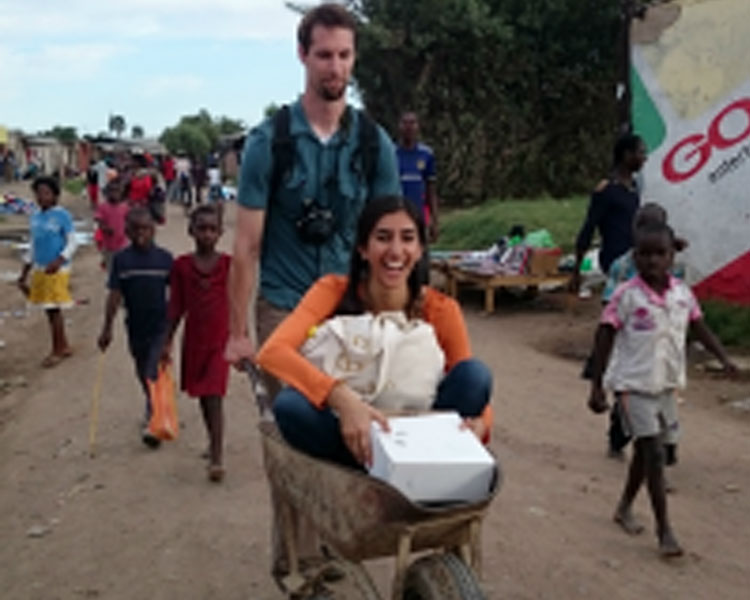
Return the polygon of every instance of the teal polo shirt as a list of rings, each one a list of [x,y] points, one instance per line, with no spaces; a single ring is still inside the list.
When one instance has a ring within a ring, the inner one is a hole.
[[[263,244],[261,254],[260,295],[273,305],[285,309],[293,309],[310,286],[321,276],[330,273],[347,274],[355,241],[357,219],[367,200],[381,196],[401,194],[394,145],[383,129],[378,126],[379,154],[371,190],[368,185],[359,159],[353,156],[358,149],[359,113],[347,106],[348,115],[339,130],[324,144],[311,129],[301,104],[298,100],[290,106],[290,134],[294,141],[296,156],[293,166],[283,179],[274,198],[268,198],[272,168],[273,119],[267,119],[250,131],[244,146],[237,201],[244,207],[266,211]],[[304,199],[315,199],[319,205],[332,209],[336,223],[334,234],[322,245],[303,244],[296,230],[296,223],[303,215]]]

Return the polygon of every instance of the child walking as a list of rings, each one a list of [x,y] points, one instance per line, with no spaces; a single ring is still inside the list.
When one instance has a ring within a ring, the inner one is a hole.
[[[664,472],[663,442],[675,443],[679,428],[674,391],[685,386],[685,344],[688,327],[696,338],[721,361],[726,371],[734,373],[736,368],[727,356],[721,344],[704,323],[699,306],[689,287],[670,274],[674,252],[674,232],[664,223],[652,223],[636,230],[634,258],[638,274],[618,287],[603,313],[597,333],[593,361],[593,376],[589,406],[595,412],[602,412],[608,409],[604,388],[612,389],[619,404],[623,424],[634,439],[634,451],[623,493],[614,514],[614,520],[629,534],[641,533],[643,528],[632,515],[632,504],[645,479],[656,522],[656,529],[660,554],[665,557],[681,556],[683,551],[674,534],[668,516]],[[605,373],[605,366],[613,349],[613,354]]]
[[[113,256],[128,245],[128,238],[126,234],[126,219],[129,209],[126,199],[129,192],[129,185],[122,177],[117,177],[109,182],[104,190],[105,202],[98,205],[95,215],[95,219],[102,234],[101,252],[102,256],[102,266],[109,273]]]
[[[70,262],[75,250],[74,227],[70,212],[57,205],[60,192],[59,186],[55,178],[43,176],[36,179],[32,185],[39,208],[30,218],[31,246],[18,281],[18,286],[31,303],[45,309],[50,327],[52,346],[51,352],[41,363],[42,367],[51,368],[73,353],[65,333],[64,319],[60,309],[72,307],[73,303],[69,290],[70,270]],[[31,271],[31,285],[26,281]]]
[[[109,294],[106,303],[104,324],[97,344],[103,353],[112,342],[112,325],[119,306],[123,301],[127,312],[126,327],[130,352],[134,360],[136,372],[146,397],[142,434],[142,442],[152,448],[158,447],[161,441],[148,431],[148,422],[151,416],[151,408],[147,380],[157,379],[159,359],[167,330],[167,300],[166,295],[173,259],[169,252],[154,243],[155,224],[149,211],[146,207],[134,207],[127,213],[126,229],[131,245],[114,255],[108,279]]]
[[[602,301],[604,305],[608,303],[618,286],[638,274],[632,248],[612,262],[607,275],[607,281],[602,294]],[[608,457],[620,460],[625,460],[625,448],[631,439],[622,426],[620,409],[616,400],[610,411],[608,434]],[[666,210],[656,203],[650,202],[641,206],[636,213],[633,224],[635,236],[638,229],[655,224],[667,224],[668,220]],[[665,443],[665,465],[670,466],[677,464],[677,445],[673,443]],[[684,279],[684,268],[678,267],[674,262],[669,272],[679,279]],[[674,248],[675,252],[681,251],[687,247],[687,241],[676,237]]]
[[[168,313],[169,326],[162,358],[170,361],[173,336],[183,316],[186,320],[183,337],[181,365],[181,388],[193,397],[198,397],[209,440],[209,456],[208,479],[220,483],[225,473],[222,461],[224,420],[223,415],[223,397],[226,391],[230,364],[224,359],[224,350],[228,337],[228,317],[229,313],[227,283],[231,260],[229,255],[216,251],[216,245],[222,233],[222,220],[219,205],[199,205],[190,215],[188,231],[195,241],[195,252],[177,257],[172,270],[170,284],[170,297]]]

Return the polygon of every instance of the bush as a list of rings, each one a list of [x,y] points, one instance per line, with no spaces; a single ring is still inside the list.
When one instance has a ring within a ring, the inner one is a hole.
[[[64,190],[69,193],[76,196],[80,195],[85,188],[85,180],[81,177],[77,177],[79,178],[68,179],[64,181],[63,188]]]
[[[746,348],[750,348],[750,306],[743,306],[717,300],[712,300],[701,303],[706,323],[725,345]]]

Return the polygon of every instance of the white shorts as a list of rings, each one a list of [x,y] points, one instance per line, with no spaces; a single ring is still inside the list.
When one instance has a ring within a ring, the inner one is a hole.
[[[679,436],[679,425],[676,400],[674,390],[668,390],[658,394],[646,394],[639,392],[616,392],[624,429],[634,438],[653,437],[658,436],[662,437],[664,443],[675,444]]]

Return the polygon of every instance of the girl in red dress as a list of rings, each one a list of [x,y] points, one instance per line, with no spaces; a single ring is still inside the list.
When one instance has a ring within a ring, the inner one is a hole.
[[[222,462],[224,421],[222,402],[226,391],[230,364],[224,360],[223,352],[228,338],[228,306],[227,283],[230,266],[230,256],[216,251],[216,245],[222,232],[221,214],[214,205],[201,205],[191,213],[188,230],[196,245],[195,253],[182,255],[175,260],[170,278],[169,329],[161,359],[170,361],[172,339],[182,317],[186,318],[183,336],[181,368],[181,387],[188,395],[199,398],[203,418],[209,438],[209,459],[208,478],[217,483],[223,479],[225,472]]]

